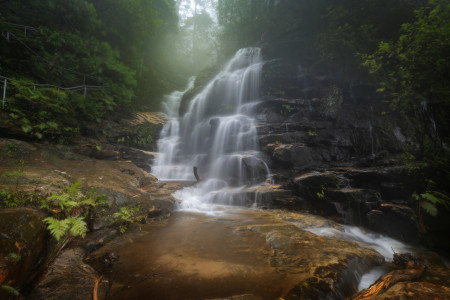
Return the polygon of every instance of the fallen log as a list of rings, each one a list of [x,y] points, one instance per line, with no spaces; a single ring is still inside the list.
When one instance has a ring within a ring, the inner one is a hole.
[[[367,300],[372,299],[378,295],[382,293],[398,282],[407,281],[411,281],[420,278],[427,268],[423,261],[414,257],[410,253],[402,254],[394,253],[394,264],[405,269],[400,270],[396,270],[389,273],[380,277],[377,281],[368,288],[361,291],[354,295],[351,299],[354,300]]]

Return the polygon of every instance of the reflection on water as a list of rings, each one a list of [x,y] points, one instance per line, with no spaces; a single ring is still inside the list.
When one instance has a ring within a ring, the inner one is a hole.
[[[222,213],[220,217],[213,217],[195,213],[179,212],[172,215],[166,226],[144,226],[145,235],[138,237],[128,244],[110,250],[119,254],[121,263],[117,265],[110,299],[205,299],[245,294],[251,294],[264,299],[276,299],[286,293],[297,281],[297,275],[278,272],[270,263],[271,250],[263,238],[254,234],[233,230],[237,227],[262,221],[258,211],[234,209],[229,209]],[[270,217],[264,221],[270,223]]]

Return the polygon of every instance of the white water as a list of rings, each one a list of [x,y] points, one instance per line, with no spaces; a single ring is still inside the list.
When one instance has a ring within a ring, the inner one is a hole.
[[[373,249],[382,255],[387,262],[393,262],[393,253],[410,253],[427,261],[435,264],[448,266],[448,263],[438,255],[430,251],[403,243],[395,239],[377,233],[371,232],[355,226],[351,226],[343,225],[343,231],[331,227],[303,228],[317,235],[334,237],[358,243],[360,246]],[[359,291],[369,287],[381,276],[389,272],[389,268],[385,265],[381,265],[373,268],[369,272],[362,274],[358,288]]]
[[[179,115],[179,110],[181,101],[184,94],[189,90],[193,88],[195,78],[191,77],[187,86],[184,91],[175,91],[170,94],[165,96],[162,103],[163,107],[163,111],[167,116],[168,120],[161,131],[160,138],[158,141],[158,153],[156,157],[154,165],[152,167],[152,174],[161,180],[169,180],[173,179],[184,180],[192,179],[186,168],[189,166],[177,165],[175,164],[178,147],[180,141],[179,130],[180,132]]]
[[[201,183],[177,192],[173,195],[181,200],[180,209],[207,212],[217,211],[217,206],[210,204],[229,205],[243,205],[247,200],[242,192],[245,187],[262,183],[270,177],[269,170],[261,157],[254,117],[254,109],[259,99],[259,87],[262,64],[260,48],[247,48],[239,50],[236,54],[224,67],[222,71],[209,82],[203,90],[192,99],[185,115],[181,118],[178,114],[181,100],[185,92],[192,88],[192,80],[185,91],[173,93],[165,98],[164,105],[169,121],[161,132],[161,137],[158,143],[158,152],[152,172],[159,180],[195,180],[193,168],[197,167]]]
[[[270,179],[270,170],[261,158],[256,129],[254,124],[259,97],[259,86],[262,62],[259,48],[240,49],[218,75],[214,77],[200,93],[193,98],[184,116],[180,117],[178,112],[183,95],[194,86],[192,78],[184,91],[177,91],[165,97],[164,108],[169,120],[162,130],[158,146],[158,154],[151,172],[161,180],[194,180],[193,167],[197,167],[201,181],[195,185],[175,192],[174,196],[182,201],[178,209],[204,213],[210,215],[224,215],[231,212],[229,205],[249,205],[245,190],[248,186],[260,184]],[[377,234],[365,232],[357,227],[344,226],[343,232],[330,227],[306,229],[316,234],[335,237],[358,242],[363,246],[372,248],[384,256],[387,261],[392,261],[393,251],[400,253],[409,252],[415,253],[415,249],[396,240]],[[366,288],[387,270],[381,266],[362,276],[359,289]],[[372,134],[371,123],[369,129]],[[252,201],[257,202],[256,198]]]

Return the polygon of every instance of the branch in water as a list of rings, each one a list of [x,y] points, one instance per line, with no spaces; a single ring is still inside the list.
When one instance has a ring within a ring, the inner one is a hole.
[[[195,165],[193,168],[194,175],[198,183],[199,182],[201,181],[201,180],[198,175],[197,171],[197,167]]]

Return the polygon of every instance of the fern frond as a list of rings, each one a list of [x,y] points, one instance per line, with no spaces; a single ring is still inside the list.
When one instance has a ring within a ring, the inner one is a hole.
[[[96,207],[96,201],[92,198],[87,198],[83,200],[79,203],[82,205],[89,205],[94,207],[95,205]]]
[[[441,199],[439,199],[432,194],[427,192],[428,193],[425,193],[421,194],[421,197],[425,199],[434,204],[442,202],[439,200]]]
[[[47,227],[53,237],[55,237],[58,242],[62,236],[66,233],[69,227],[69,219],[59,220],[52,217],[47,218],[43,220],[48,224]]]
[[[82,183],[81,181],[77,181],[71,185],[67,190],[67,193],[72,195],[76,195],[79,191],[79,189]]]
[[[438,211],[435,205],[430,202],[425,201],[420,204],[423,209],[429,214],[432,216],[437,216],[438,212]]]
[[[69,222],[71,236],[80,236],[84,238],[86,234],[87,229],[87,225],[83,218],[84,217],[72,217],[66,220],[70,221]]]

